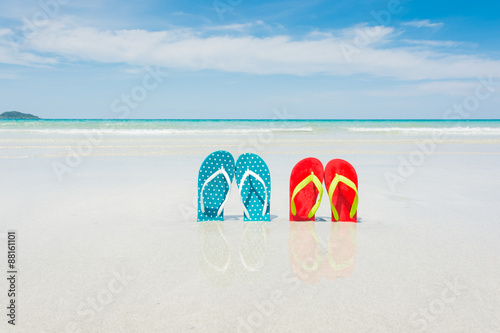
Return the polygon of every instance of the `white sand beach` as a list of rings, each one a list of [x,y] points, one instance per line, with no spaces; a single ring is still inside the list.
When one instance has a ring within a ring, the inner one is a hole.
[[[0,131],[1,267],[6,275],[6,231],[16,229],[18,240],[18,287],[16,327],[7,324],[3,313],[0,328],[2,332],[434,332],[499,332],[500,276],[499,186],[500,182],[500,132],[458,128],[438,137],[439,130],[417,131],[376,129],[331,131],[299,124],[296,131],[266,131],[191,133],[105,133],[93,142],[81,132],[34,132]],[[196,191],[197,171],[206,155],[222,148],[237,157],[242,152],[257,152],[268,164],[272,177],[271,223],[244,223],[241,204],[235,184],[225,210],[226,221],[219,223],[196,223]],[[326,192],[315,223],[288,223],[288,184],[291,168],[301,159],[312,155],[325,163],[334,158],[346,159],[356,168],[359,179],[358,223],[331,223]],[[0,281],[0,304],[6,314],[8,284],[4,277]],[[79,156],[68,157],[68,151],[80,151]]]

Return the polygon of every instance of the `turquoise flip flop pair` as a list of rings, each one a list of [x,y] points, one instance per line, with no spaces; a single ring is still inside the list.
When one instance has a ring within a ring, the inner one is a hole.
[[[198,176],[198,222],[207,221],[223,221],[223,217],[224,207],[228,199],[232,182],[235,177],[243,205],[244,217],[244,221],[270,221],[270,202],[271,186],[270,173],[266,164],[262,158],[255,154],[249,153],[242,154],[235,163],[233,157],[229,152],[220,150],[212,153],[205,159],[200,168]]]

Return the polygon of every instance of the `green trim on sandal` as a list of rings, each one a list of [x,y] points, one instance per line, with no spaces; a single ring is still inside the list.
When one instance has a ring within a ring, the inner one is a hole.
[[[309,212],[308,219],[314,216],[320,205],[322,196],[323,194],[323,190],[322,183],[316,175],[315,176],[313,171],[311,174],[298,184],[295,188],[292,195],[291,204],[291,211],[294,216],[296,215],[296,208],[294,200],[296,195],[303,189],[311,182],[313,182],[319,192],[319,199]]]
[[[328,193],[333,214],[336,221],[340,220],[339,219],[339,215],[333,203],[333,194],[337,186],[341,182],[348,186],[355,191],[356,194],[350,210],[350,217],[352,218],[355,214],[357,210],[358,202],[358,195],[357,188],[354,182],[353,182],[345,176],[339,175],[336,172],[335,177],[330,185]]]

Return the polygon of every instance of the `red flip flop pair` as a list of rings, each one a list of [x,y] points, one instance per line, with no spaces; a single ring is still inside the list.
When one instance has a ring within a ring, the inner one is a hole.
[[[331,207],[332,221],[336,221],[357,222],[358,192],[358,180],[356,172],[353,166],[345,160],[339,159],[333,159],[323,168],[322,162],[315,158],[310,157],[302,160],[296,164],[291,173],[290,182],[290,221],[314,221],[316,212],[320,205],[323,192],[323,181],[326,187]]]

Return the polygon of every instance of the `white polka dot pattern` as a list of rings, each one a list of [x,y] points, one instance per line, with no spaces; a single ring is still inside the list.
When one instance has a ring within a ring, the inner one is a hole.
[[[253,171],[262,178],[266,187],[259,181],[252,176],[247,176],[242,185],[241,194],[243,204],[248,211],[250,218],[248,218],[244,213],[244,221],[270,221],[270,207],[271,185],[271,179],[269,170],[267,165],[263,159],[257,155],[252,153],[245,153],[239,157],[236,163],[236,170],[235,174],[237,186],[240,186],[240,182],[247,170]],[[263,216],[263,211],[265,204],[266,192],[267,190],[267,209]]]
[[[229,192],[230,186],[222,174],[217,175],[214,179],[207,183],[203,191],[203,198],[204,212],[202,211],[200,199],[201,197],[201,191],[206,180],[223,167],[229,176],[231,183],[234,178],[235,168],[234,158],[229,152],[220,150],[212,153],[205,159],[200,168],[198,176],[198,222],[205,221],[223,221],[223,211],[218,217],[217,215],[219,208],[225,200]]]

